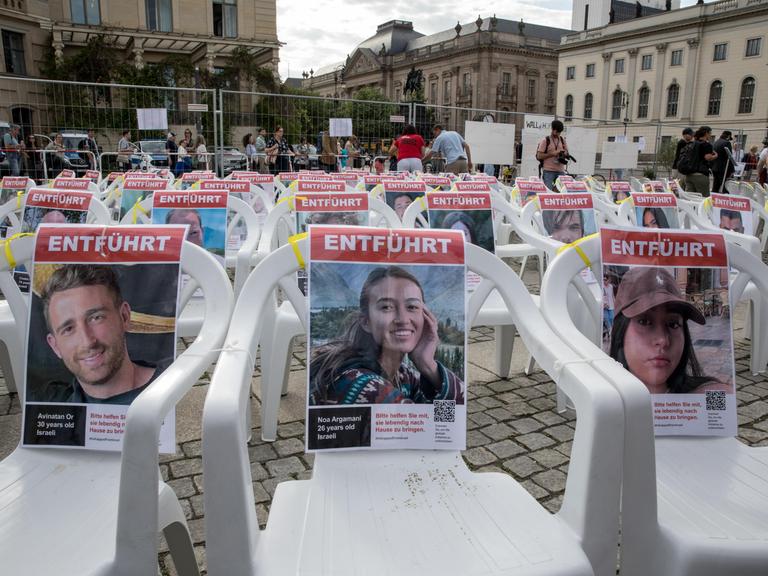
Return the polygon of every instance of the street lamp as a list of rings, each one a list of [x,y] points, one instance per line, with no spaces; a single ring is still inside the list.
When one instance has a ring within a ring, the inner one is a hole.
[[[338,88],[340,87],[343,95],[345,88],[344,79],[345,65],[341,64],[334,69],[334,98],[339,98],[339,93]]]

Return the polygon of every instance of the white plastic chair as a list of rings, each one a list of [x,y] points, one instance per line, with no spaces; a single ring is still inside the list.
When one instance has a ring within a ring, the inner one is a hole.
[[[122,453],[40,447],[30,448],[20,446],[0,464],[0,553],[3,574],[48,575],[52,573],[109,576],[148,575],[157,573],[157,534],[163,530],[179,574],[199,574],[183,511],[174,493],[160,478],[158,463],[158,442],[161,422],[216,358],[225,335],[234,299],[226,274],[204,250],[187,242],[182,249],[182,270],[196,279],[206,294],[206,321],[194,343],[184,352],[132,403],[128,412]],[[35,238],[25,237],[13,242],[13,253],[19,262],[31,262]],[[21,298],[9,274],[7,261],[0,250],[0,284],[7,295],[15,288],[14,302]],[[27,310],[24,304],[15,320],[22,334],[26,332]]]
[[[543,366],[574,399],[579,414],[562,508],[556,514],[547,513],[511,476],[497,473],[471,473],[456,451],[399,451],[316,453],[312,480],[283,482],[276,489],[266,530],[259,531],[254,502],[245,417],[252,371],[251,353],[262,340],[272,338],[263,321],[276,284],[284,285],[298,267],[292,246],[283,246],[264,260],[249,278],[238,301],[226,343],[213,376],[204,408],[203,443],[207,560],[210,573],[232,576],[286,574],[401,576],[432,574],[471,576],[513,574],[517,576],[582,574],[611,575],[615,573],[617,528],[616,506],[622,433],[619,399],[608,383],[564,345],[545,324],[522,283],[508,266],[481,248],[467,245],[468,268],[485,278],[470,301],[469,321],[489,291],[497,289],[511,312],[525,342]],[[306,259],[307,240],[297,243]],[[305,307],[304,298],[296,298],[294,307]]]
[[[280,395],[287,392],[288,378],[294,338],[304,333],[303,323],[289,297],[278,305],[276,292],[272,300],[273,306],[265,312],[264,321],[267,330],[273,337],[261,341],[261,407],[262,439],[269,441],[276,440]],[[286,201],[279,204],[270,212],[264,225],[258,251],[255,258],[258,263],[281,244],[277,231],[279,223],[283,223],[295,232],[295,214],[291,209],[291,202]],[[390,228],[399,228],[401,225],[396,213],[383,201],[369,197],[369,209],[372,214],[371,221],[380,221]],[[284,291],[300,294],[296,281],[281,285]]]
[[[654,437],[651,397],[645,385],[581,334],[571,321],[564,303],[566,287],[585,265],[580,256],[568,249],[550,266],[542,287],[543,313],[549,324],[565,342],[605,376],[622,396],[625,416],[624,470],[622,496],[621,576],[644,576],[661,573],[667,576],[765,576],[768,563],[768,447],[748,447],[732,437]],[[731,298],[734,303],[747,282],[754,282],[763,294],[768,294],[768,268],[742,248],[729,243],[727,247],[731,265],[740,271],[731,285]],[[590,262],[599,262],[599,241],[596,237],[579,245]]]

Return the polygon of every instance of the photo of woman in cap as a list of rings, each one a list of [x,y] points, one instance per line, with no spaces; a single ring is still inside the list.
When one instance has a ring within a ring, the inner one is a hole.
[[[310,365],[310,405],[401,403],[430,403],[436,399],[463,402],[463,384],[459,377],[436,359],[440,342],[438,335],[438,320],[425,304],[424,292],[418,278],[399,266],[375,267],[364,281],[359,297],[359,308],[346,318],[345,327],[341,336],[313,350]]]
[[[646,385],[651,394],[678,393],[702,393],[708,390],[733,391],[731,386],[705,374],[696,356],[688,324],[689,319],[703,326],[707,321],[701,311],[683,298],[673,276],[666,269],[654,267],[640,267],[631,269],[624,274],[615,297],[614,321],[611,332],[609,354]]]

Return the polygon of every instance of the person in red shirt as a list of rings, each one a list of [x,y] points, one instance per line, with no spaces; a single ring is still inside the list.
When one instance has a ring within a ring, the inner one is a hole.
[[[390,148],[390,155],[397,153],[397,170],[414,172],[423,171],[422,159],[424,154],[425,143],[422,137],[416,133],[416,128],[409,124],[405,126],[402,135],[393,142]]]

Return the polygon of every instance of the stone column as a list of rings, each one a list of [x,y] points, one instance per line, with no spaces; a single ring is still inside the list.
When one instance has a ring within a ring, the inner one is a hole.
[[[694,96],[696,92],[696,88],[695,84],[697,79],[699,47],[700,41],[698,37],[687,40],[688,50],[685,56],[685,85],[682,100],[682,106],[681,121],[689,121],[693,114]]]
[[[634,99],[636,95],[635,90],[637,67],[637,62],[638,48],[633,48],[628,50],[629,58],[628,65],[626,71],[628,82],[627,89],[628,99],[627,108],[625,111],[625,117],[632,121],[634,114]]]
[[[609,119],[608,111],[609,103],[611,100],[610,81],[612,57],[612,52],[604,52],[602,55],[603,63],[602,80],[602,84],[600,102],[600,119]]]
[[[666,52],[668,45],[667,43],[660,43],[655,45],[656,51],[656,66],[655,85],[654,92],[652,96],[652,107],[650,116],[652,121],[658,121],[662,118],[662,113],[661,109],[663,101],[662,97],[665,91],[664,81],[665,59]]]

